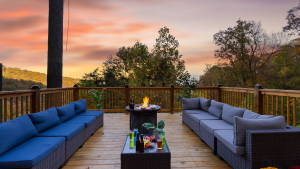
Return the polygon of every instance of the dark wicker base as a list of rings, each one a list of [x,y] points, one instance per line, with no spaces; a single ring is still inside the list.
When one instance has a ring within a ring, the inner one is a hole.
[[[66,142],[66,158],[65,156],[66,162],[74,152],[83,144],[84,144],[84,139],[85,133],[83,129],[82,131],[81,131],[72,138]]]
[[[200,126],[200,137],[213,151],[214,149],[214,135],[209,132],[201,125]]]
[[[188,121],[187,117],[188,115],[184,112],[186,111],[182,111],[182,120],[186,125],[187,123],[187,119]]]
[[[121,169],[170,169],[171,167],[171,154],[169,153],[151,153],[147,154],[142,154],[144,155],[138,154],[121,154]]]
[[[217,142],[217,154],[221,157],[229,164],[235,169],[244,169],[245,167],[245,156],[241,156],[234,153],[229,149],[221,142],[218,139]]]
[[[56,169],[60,167],[64,164],[65,160],[65,143],[57,149],[42,161],[35,166],[31,168],[33,169]]]

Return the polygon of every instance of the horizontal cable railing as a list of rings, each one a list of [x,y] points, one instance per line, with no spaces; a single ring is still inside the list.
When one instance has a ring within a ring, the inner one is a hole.
[[[103,90],[103,104],[102,108],[106,113],[113,112],[126,112],[125,107],[129,104],[129,99],[133,99],[136,104],[141,104],[145,96],[149,97],[149,104],[153,104],[161,106],[160,112],[168,112],[181,111],[181,98],[184,97],[183,88],[171,86],[172,87],[131,87],[127,86],[123,87],[76,87],[45,89],[33,88],[30,90],[18,91],[0,92],[0,104],[2,111],[0,118],[0,122],[4,122],[13,119],[24,114],[34,113],[48,109],[53,106],[58,107],[63,106],[76,100],[87,99],[87,110],[96,110],[96,105],[91,99],[91,95],[90,90],[94,89]],[[280,115],[285,116],[287,120],[287,124],[295,126],[300,125],[300,91],[296,90],[282,90],[255,88],[244,88],[222,87],[197,87],[195,91],[191,93],[193,98],[201,97],[222,102],[237,107],[245,108],[257,113],[267,115]]]

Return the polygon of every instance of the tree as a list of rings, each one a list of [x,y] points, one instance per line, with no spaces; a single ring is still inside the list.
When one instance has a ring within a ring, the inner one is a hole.
[[[232,28],[231,27],[224,31],[220,31],[214,35],[214,43],[221,48],[215,50],[215,58],[217,58],[221,61],[226,62],[232,69],[232,76],[231,80],[234,81],[236,86],[247,87],[253,87],[257,82],[257,74],[270,60],[273,54],[279,50],[282,46],[288,40],[284,33],[274,33],[267,35],[261,26],[260,22],[257,23],[253,21],[244,21],[238,20],[237,25]]]
[[[48,58],[47,79],[47,88],[61,88],[62,86],[62,69],[63,61],[62,57],[63,47],[63,14],[64,0],[49,0],[49,13],[48,34]]]
[[[185,68],[184,64],[184,60],[180,60],[181,56],[183,55],[179,55],[179,51],[176,49],[179,47],[179,43],[175,38],[174,36],[169,33],[169,29],[166,27],[159,29],[159,36],[157,40],[156,38],[156,44],[155,44],[151,54],[153,66],[151,70],[150,71],[153,76],[152,80],[151,81],[154,87],[155,86],[159,86],[164,87],[176,83],[177,80],[186,75],[183,74],[188,74],[188,72],[184,72]]]
[[[299,36],[300,34],[300,2],[298,6],[293,8],[288,11],[288,14],[286,18],[287,22],[287,24],[284,28],[283,26],[283,31],[288,32],[290,32],[290,35],[294,35],[297,32]]]
[[[117,53],[116,52],[117,57],[121,60],[123,68],[122,68],[125,74],[127,74],[129,81],[129,85],[135,87],[142,87],[149,86],[149,84],[151,77],[149,73],[149,67],[151,66],[150,59],[150,55],[148,51],[148,47],[144,44],[143,44],[138,41],[133,45],[135,46],[131,47],[127,47],[127,49],[125,46],[121,47]]]

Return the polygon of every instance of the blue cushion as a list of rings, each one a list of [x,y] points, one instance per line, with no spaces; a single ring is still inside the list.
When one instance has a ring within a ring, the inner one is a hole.
[[[239,108],[231,106],[227,104],[223,104],[222,117],[223,120],[233,125],[234,124],[233,119],[234,116],[243,117],[244,111],[247,110],[243,108]]]
[[[86,111],[86,99],[82,99],[84,100],[80,100],[72,103],[75,103],[75,114],[78,114],[83,112]]]
[[[57,111],[55,107],[51,107],[51,108],[41,112],[37,113],[29,114],[29,116],[37,131],[39,133],[50,128],[59,124],[60,124],[60,122]]]
[[[60,107],[58,107],[56,108],[58,113],[59,118],[61,123],[63,123],[63,122],[68,120],[75,116],[75,105],[74,103],[70,103],[64,106]]]
[[[207,112],[208,112],[208,110],[211,105],[211,100],[200,97],[199,101],[200,100],[201,109]]]
[[[103,115],[104,112],[102,111],[86,111],[77,115],[80,116],[96,116],[96,118],[98,118]]]
[[[63,123],[68,124],[85,124],[86,127],[93,123],[96,119],[96,116],[77,116],[77,115],[75,116],[71,119]]]
[[[27,114],[14,119],[7,122],[1,123],[0,124],[0,156],[12,148],[18,145],[35,136],[38,134],[33,124]]]
[[[74,137],[74,136],[85,128],[85,124],[68,124],[62,123],[43,132],[38,135],[40,137],[65,137],[67,141]]]
[[[222,103],[212,100],[211,103],[211,105],[208,110],[209,113],[217,117],[221,118],[222,115],[223,103]]]
[[[34,137],[9,151],[1,156],[0,157],[0,166],[4,168],[30,168],[38,164],[58,148],[62,145],[63,145],[65,141],[65,137]]]

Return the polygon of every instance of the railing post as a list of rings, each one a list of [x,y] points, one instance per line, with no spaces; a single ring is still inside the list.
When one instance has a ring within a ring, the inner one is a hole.
[[[130,97],[130,93],[129,86],[127,83],[125,86],[125,108],[123,109],[126,109],[127,104],[128,105]],[[129,112],[125,110],[125,115],[126,114],[130,113]]]
[[[33,96],[32,97],[31,104],[30,102],[31,106],[32,110],[31,109],[32,113],[36,113],[40,111],[40,87],[37,85],[32,85],[31,88],[31,90],[35,90],[35,92]]]
[[[170,114],[174,114],[174,86],[173,83],[170,87]]]
[[[223,86],[221,84],[217,84],[218,90],[218,100],[216,101],[221,102],[222,102],[222,92],[220,88],[221,87]]]
[[[255,100],[255,112],[259,114],[263,114],[263,105],[264,107],[263,102],[263,96],[259,90],[259,89],[263,89],[262,85],[257,84],[256,86],[255,84],[255,92],[254,96]]]
[[[79,100],[79,93],[78,84],[76,84],[72,87],[75,87],[75,90],[73,92],[73,101],[75,101]]]

